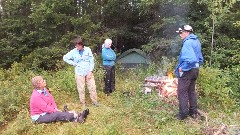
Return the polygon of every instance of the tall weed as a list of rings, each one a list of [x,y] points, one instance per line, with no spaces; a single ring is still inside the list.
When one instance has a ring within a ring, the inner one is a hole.
[[[11,69],[5,71],[5,79],[1,81],[0,82],[0,87],[1,85],[0,92],[0,124],[3,124],[7,122],[7,120],[14,118],[19,111],[20,111],[22,107],[28,107],[28,103],[27,105],[26,103],[29,99],[31,91],[30,90],[31,86],[29,82],[30,78],[29,76],[33,73],[31,72],[29,72],[23,69],[21,64],[17,63],[14,63]]]

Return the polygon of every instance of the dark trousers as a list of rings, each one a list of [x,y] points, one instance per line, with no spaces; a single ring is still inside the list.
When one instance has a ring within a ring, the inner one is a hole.
[[[197,95],[195,89],[196,80],[198,76],[199,72],[199,70],[198,68],[194,68],[189,71],[184,72],[182,76],[179,78],[178,79],[178,89],[177,91],[179,103],[179,114],[183,117],[188,116],[186,115],[197,113]]]
[[[113,66],[104,66],[105,74],[104,80],[105,82],[105,93],[107,94],[112,93],[115,89],[115,67]]]
[[[44,115],[39,117],[36,122],[37,123],[47,123],[61,121],[69,121],[71,122],[75,120],[74,115],[73,113],[65,112],[60,112],[59,111],[52,113],[48,113]]]

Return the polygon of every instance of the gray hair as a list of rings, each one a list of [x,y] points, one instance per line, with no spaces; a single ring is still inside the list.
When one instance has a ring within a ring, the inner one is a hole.
[[[39,87],[39,82],[44,79],[43,78],[42,76],[36,76],[32,78],[32,84],[34,88],[38,89]]]
[[[107,44],[113,43],[112,42],[112,40],[110,39],[106,39],[104,43]]]

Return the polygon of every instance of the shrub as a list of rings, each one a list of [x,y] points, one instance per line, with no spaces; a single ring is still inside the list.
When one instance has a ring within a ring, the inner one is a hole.
[[[238,66],[234,66],[233,68],[229,69],[230,75],[230,79],[228,84],[231,88],[231,93],[230,93],[233,98],[237,100],[239,107],[240,105],[240,85],[239,81],[240,77],[240,65],[236,65]]]
[[[65,51],[61,48],[52,47],[52,48],[45,47],[43,48],[39,48],[35,50],[27,56],[24,57],[22,62],[25,66],[26,69],[35,70],[55,70],[62,66],[64,62],[63,62],[62,58],[65,53]]]
[[[6,123],[9,119],[13,119],[16,115],[21,109],[23,107],[28,107],[28,104],[25,103],[30,99],[27,97],[30,97],[30,90],[29,90],[31,86],[29,82],[29,80],[30,80],[28,76],[29,72],[24,73],[20,70],[21,66],[16,63],[12,65],[13,68],[5,71],[5,80],[1,80],[0,83],[1,86],[0,91],[0,124]]]
[[[213,66],[220,67],[222,69],[229,67],[231,68],[232,67],[236,66],[240,64],[240,53],[239,55],[240,47],[240,40],[232,39],[226,36],[220,36],[217,41],[216,44],[217,46],[213,53],[213,57],[212,58],[213,62]]]
[[[75,93],[76,89],[75,77],[74,68],[73,66],[67,66],[66,68],[58,71],[59,72],[55,72],[49,73],[52,75],[47,75],[48,74],[49,74],[47,71],[46,75],[47,76],[43,76],[48,80],[48,87],[56,89],[60,90],[58,89],[60,89],[69,93]]]
[[[230,80],[229,72],[227,70],[223,70],[207,67],[204,68],[201,68],[200,71],[199,77],[197,82],[200,89],[198,90],[200,95],[199,94],[200,98],[205,106],[212,108],[213,107],[220,107],[224,109],[230,109],[226,107],[233,107],[235,104],[235,100],[230,97],[231,88],[229,84]],[[214,106],[211,105],[215,104],[214,105]]]

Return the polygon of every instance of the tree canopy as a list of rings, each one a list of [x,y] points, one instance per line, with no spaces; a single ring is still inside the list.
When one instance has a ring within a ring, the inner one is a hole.
[[[1,57],[0,64],[0,68],[9,68],[14,61],[23,62],[31,68],[33,59],[40,61],[37,53],[41,54],[41,50],[45,50],[46,60],[50,60],[50,65],[41,63],[34,66],[51,70],[57,68],[53,65],[57,61],[61,60],[61,56],[72,47],[71,41],[74,36],[79,35],[84,39],[85,44],[96,50],[99,45],[102,44],[105,38],[112,38],[115,50],[120,53],[128,49],[135,48],[144,49],[150,56],[156,60],[160,59],[162,55],[176,56],[176,51],[181,47],[175,30],[183,24],[189,24],[193,26],[195,32],[201,40],[205,59],[210,65],[222,68],[231,67],[239,64],[240,58],[239,53],[240,43],[239,39],[240,17],[240,2],[235,0],[214,0],[216,1],[200,0],[196,1],[192,0],[178,0],[174,1],[168,0],[158,0],[154,1],[150,0],[72,0],[1,0],[0,17],[0,53]]]

